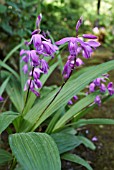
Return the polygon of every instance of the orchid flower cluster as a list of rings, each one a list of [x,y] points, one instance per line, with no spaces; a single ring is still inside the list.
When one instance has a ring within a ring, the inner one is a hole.
[[[100,43],[96,41],[97,37],[95,35],[89,34],[83,34],[81,38],[80,36],[79,38],[78,33],[79,28],[83,22],[82,16],[80,19],[79,19],[76,25],[76,37],[67,37],[60,40],[55,43],[55,45],[51,43],[51,41],[50,39],[46,39],[40,32],[40,24],[42,17],[42,15],[40,14],[37,19],[36,24],[37,29],[32,32],[32,36],[30,42],[26,42],[26,45],[29,46],[33,44],[34,48],[35,49],[30,50],[26,50],[22,49],[20,53],[20,56],[22,56],[22,61],[26,62],[23,68],[23,71],[26,75],[27,73],[29,74],[29,78],[26,83],[24,89],[25,92],[28,88],[37,96],[41,95],[37,92],[39,91],[35,90],[42,87],[42,84],[40,80],[40,74],[47,74],[48,72],[49,67],[47,62],[46,62],[44,58],[49,56],[52,58],[54,58],[54,54],[58,49],[58,47],[56,45],[59,45],[63,44],[68,43],[69,55],[66,63],[63,70],[63,76],[65,80],[68,80],[72,73],[75,68],[85,63],[79,58],[78,57],[79,54],[82,53],[82,56],[87,59],[91,57],[92,52],[96,49],[96,47],[100,46]],[[74,100],[77,100],[77,97],[74,96]],[[85,39],[89,39],[89,41],[84,41]],[[30,71],[29,73],[29,69],[30,67]],[[69,105],[71,102],[70,100]]]
[[[78,57],[79,54],[82,53],[82,56],[87,59],[90,58],[92,53],[95,48],[96,50],[96,47],[100,46],[100,43],[96,41],[93,41],[98,38],[94,35],[90,34],[83,34],[82,37],[79,37],[78,34],[78,30],[81,25],[83,22],[82,16],[78,21],[76,25],[76,37],[67,37],[60,40],[56,42],[56,45],[61,45],[66,43],[67,42],[68,42],[68,46],[69,52],[70,53],[68,57],[68,59],[64,67],[63,71],[63,75],[65,79],[68,79],[70,76],[75,67],[77,67],[83,64],[84,64],[82,60],[79,58]],[[82,39],[92,39],[86,42]]]
[[[99,89],[101,93],[106,93],[104,92],[108,91],[109,95],[113,95],[114,93],[114,87],[113,82],[109,82],[108,85],[106,85],[107,81],[109,78],[109,74],[103,74],[102,77],[100,77],[96,79],[92,82],[90,83],[89,88],[89,92],[91,93],[96,91],[94,90],[98,90]],[[94,102],[100,106],[101,104],[101,96],[99,95],[97,95],[94,101]]]
[[[52,58],[54,57],[54,53],[58,50],[58,47],[57,46],[52,44],[50,39],[46,39],[40,32],[41,31],[39,27],[40,27],[40,24],[42,17],[41,13],[36,20],[36,25],[37,29],[32,32],[32,36],[30,42],[26,42],[27,47],[28,46],[33,44],[34,48],[33,50],[26,50],[22,49],[20,53],[20,56],[22,56],[22,61],[26,62],[25,63],[24,68],[23,66],[23,71],[26,75],[27,73],[29,74],[29,78],[26,83],[24,89],[25,92],[28,88],[37,96],[39,96],[40,95],[38,91],[35,89],[41,88],[42,86],[42,84],[40,80],[39,80],[41,72],[43,74],[47,74],[48,72],[49,67],[47,62],[46,62],[44,58],[46,57],[50,57]],[[31,71],[29,73],[29,66]]]

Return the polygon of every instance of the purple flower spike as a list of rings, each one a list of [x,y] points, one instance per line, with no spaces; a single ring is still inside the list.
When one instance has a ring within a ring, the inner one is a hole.
[[[94,101],[97,105],[98,103],[98,106],[101,106],[101,100],[99,95],[97,95]]]
[[[72,105],[73,104],[72,100],[69,100],[68,103],[68,105]]]
[[[100,87],[100,91],[103,93],[106,92],[106,86],[102,83]]]
[[[76,25],[76,31],[77,33],[79,28],[83,22],[83,18],[81,16]]]
[[[39,14],[36,21],[36,28],[39,28],[41,20],[42,20],[42,14],[40,12],[40,16]]]
[[[0,102],[4,100],[4,99],[1,95],[0,98]]]
[[[83,34],[82,38],[83,36],[83,38],[92,39],[97,39],[97,36],[90,34]]]
[[[89,90],[90,92],[94,92],[95,90],[95,84],[93,83],[92,82],[89,86]]]

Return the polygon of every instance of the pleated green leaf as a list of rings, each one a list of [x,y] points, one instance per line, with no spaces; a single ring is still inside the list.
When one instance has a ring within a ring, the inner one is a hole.
[[[14,79],[14,77],[12,77],[11,82],[10,80],[7,86],[6,90],[12,102],[19,113],[21,113],[23,109],[24,105],[23,97],[22,96],[22,92],[20,86],[20,82]]]
[[[54,131],[59,128],[61,127],[69,120],[74,116],[77,116],[80,111],[84,108],[90,104],[94,101],[95,97],[98,93],[98,92],[94,93],[93,93],[89,95],[86,97],[85,97],[78,102],[67,111],[59,120],[55,125],[54,129],[52,130]]]
[[[78,121],[73,123],[72,125],[78,128],[79,127],[91,124],[97,124],[110,125],[114,125],[114,119],[100,118],[95,118],[93,119],[81,119]]]
[[[14,53],[21,47],[24,45],[24,42],[23,42],[19,44],[12,49],[7,55],[4,59],[3,62],[5,63],[13,54]]]
[[[97,147],[93,144],[94,143],[85,137],[83,136],[78,136],[78,138],[81,142],[83,145],[86,145],[84,146],[93,150],[97,149],[95,148]]]
[[[11,161],[13,159],[11,154],[8,152],[2,149],[0,149],[0,164],[5,164],[7,162]]]
[[[0,61],[0,66],[4,68],[10,72],[19,80],[19,76],[11,67],[6,64],[1,60]]]
[[[66,105],[67,103],[73,96],[74,95],[78,94],[80,91],[84,89],[86,85],[88,85],[91,81],[100,76],[104,73],[105,73],[113,69],[114,69],[114,61],[111,61],[95,66],[89,69],[83,73],[77,78],[72,80],[69,80],[65,85],[61,91],[53,102],[43,114],[42,113],[46,107],[46,103],[49,104],[52,99],[51,97],[49,98],[44,99],[44,105],[42,101],[42,106],[40,104],[41,104],[40,102],[33,107],[24,117],[26,121],[30,123],[32,130],[34,130],[45,120],[57,110]],[[27,123],[25,128],[25,124],[23,129],[23,126],[22,128],[23,130],[28,127]],[[50,94],[50,96],[53,96],[51,93]],[[41,108],[43,109],[38,109]]]
[[[67,153],[63,155],[62,154],[62,159],[76,163],[81,165],[85,167],[89,170],[93,170],[91,166],[89,165],[87,161],[86,161],[80,157],[74,154],[71,154]]]
[[[5,112],[1,114],[0,115],[0,134],[14,121],[18,116],[19,114],[15,112],[10,111],[6,111],[8,112]]]
[[[5,89],[10,78],[9,76],[2,84],[0,88],[0,96],[1,96]]]
[[[65,133],[59,132],[61,133],[56,133],[51,135],[58,147],[59,153],[61,154],[71,150],[75,148],[81,144],[82,142],[83,141],[79,140],[78,136],[73,135],[71,134]]]
[[[56,144],[50,136],[44,133],[40,133],[30,132],[28,133],[20,133],[12,135],[9,138],[10,147],[11,147],[13,153],[17,159],[17,161],[21,164],[24,169],[25,170],[61,170],[61,164],[60,159],[59,152],[57,148]]]

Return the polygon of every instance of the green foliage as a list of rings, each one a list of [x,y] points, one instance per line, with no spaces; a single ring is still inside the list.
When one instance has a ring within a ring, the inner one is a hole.
[[[92,167],[87,163],[89,162],[87,162],[83,159],[76,155],[67,153],[63,155],[62,158],[62,159],[73,162],[79,164],[83,165],[85,167],[89,170],[92,170]]]
[[[61,170],[61,165],[59,153],[56,145],[52,138],[48,135],[44,133],[37,133],[32,132],[28,133],[23,133],[11,135],[9,138],[9,142],[13,153],[16,157],[17,159],[24,169],[25,170],[32,170],[30,169],[37,170],[47,170],[45,169],[54,170]]]
[[[0,115],[0,134],[11,124],[14,120],[15,119],[17,118],[19,114],[15,112],[9,111],[5,112]]]
[[[57,145],[60,155],[61,154],[71,150],[75,148],[81,144],[81,140],[79,140],[78,136],[74,136],[76,135],[61,132],[60,133],[56,133],[51,135]]]
[[[2,149],[0,149],[0,165],[7,163],[5,162],[10,162],[13,158],[11,154],[8,152]]]

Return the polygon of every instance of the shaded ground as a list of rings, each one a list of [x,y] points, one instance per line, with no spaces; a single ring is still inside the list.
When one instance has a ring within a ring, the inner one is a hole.
[[[81,131],[81,133],[90,139],[95,136],[98,138],[98,141],[93,143],[96,145],[96,149],[95,151],[91,151],[91,150],[81,146],[77,149],[72,152],[78,155],[79,155],[85,159],[90,163],[94,170],[114,170],[114,126],[110,125],[89,125],[90,126],[86,126],[84,130]],[[112,100],[111,100],[107,103],[103,104],[103,106],[101,107],[96,108],[92,113],[85,117],[90,118],[95,118],[100,117],[109,118],[113,118],[114,120],[114,99]],[[73,163],[72,163],[67,162],[63,164],[63,169],[61,170],[86,170],[86,169]],[[67,165],[67,166],[65,165],[66,163]]]

